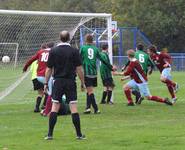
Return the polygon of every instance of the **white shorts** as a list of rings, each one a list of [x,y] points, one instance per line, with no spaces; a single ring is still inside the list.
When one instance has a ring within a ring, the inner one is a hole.
[[[137,83],[137,85],[141,94],[141,95],[146,97],[147,96],[151,96],[148,86],[148,83],[146,82],[142,83]]]
[[[137,84],[133,78],[131,81],[130,79],[130,81],[126,83],[131,89],[132,87],[132,90],[136,90],[139,91],[139,89],[137,85]]]
[[[170,67],[168,68],[164,68],[161,74],[162,77],[165,78],[169,79],[170,81],[172,79],[171,72],[171,68]]]
[[[42,83],[44,84],[45,82],[45,77],[41,76],[37,76],[37,80]]]

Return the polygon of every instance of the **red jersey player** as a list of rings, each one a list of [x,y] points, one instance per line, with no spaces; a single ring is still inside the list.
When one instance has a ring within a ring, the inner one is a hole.
[[[27,71],[28,68],[36,59],[38,63],[37,73],[37,77],[38,83],[42,85],[42,87],[41,85],[39,89],[38,87],[39,96],[37,97],[36,104],[34,111],[35,112],[40,112],[40,109],[39,109],[42,98],[44,95],[44,91],[43,89],[45,81],[46,62],[47,62],[49,54],[50,47],[53,47],[54,43],[50,42],[51,43],[43,44],[42,43],[41,49],[33,56],[27,61],[23,68],[23,72]],[[44,105],[45,105],[46,100],[47,98],[47,94],[45,94],[45,98],[43,106]]]
[[[133,106],[134,104],[131,95],[131,89],[134,88],[138,88],[140,93],[144,96],[149,100],[155,101],[157,102],[166,103],[168,105],[172,105],[172,103],[167,99],[169,98],[162,98],[158,96],[153,96],[151,95],[149,90],[147,81],[147,77],[139,62],[135,57],[135,51],[133,50],[128,50],[127,52],[128,58],[130,61],[130,62],[126,70],[126,71],[119,73],[120,72],[115,72],[112,74],[117,75],[131,76],[133,80],[131,80],[132,82],[129,87],[130,88],[124,88],[124,92],[127,98],[128,102],[128,106]]]
[[[170,55],[165,51],[159,53],[158,51],[157,53],[157,48],[153,45],[151,46],[150,46],[148,51],[150,55],[151,58],[160,72],[161,73],[161,77],[160,78],[161,82],[165,83],[168,88],[169,92],[171,95],[172,99],[172,103],[175,103],[177,99],[176,95],[174,94],[177,92],[178,88],[178,84],[172,81],[171,70],[172,59]]]

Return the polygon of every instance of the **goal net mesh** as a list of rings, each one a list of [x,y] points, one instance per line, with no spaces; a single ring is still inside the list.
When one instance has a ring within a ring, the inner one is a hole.
[[[102,28],[107,30],[107,17],[102,17],[104,16],[99,17],[91,15],[92,16],[86,15],[79,15],[81,16],[73,15],[75,16],[69,15],[62,15],[62,13],[59,15],[53,13],[45,15],[37,14],[21,13],[9,13],[0,11],[0,31],[1,35],[0,42],[0,79],[1,77],[0,84],[0,100],[4,98],[6,89],[11,86],[21,78],[22,80],[22,69],[25,62],[40,49],[42,43],[50,42],[54,42],[57,44],[59,41],[59,32],[63,30],[69,31],[71,36],[71,44],[77,48],[80,48],[80,44],[83,44],[79,38],[83,36],[81,30],[85,28],[87,33],[93,33],[94,36],[101,36],[99,39],[106,41],[108,40],[107,32],[105,33],[95,32],[96,28]],[[2,57],[6,55],[10,57],[10,63],[2,63]],[[32,86],[30,81],[29,89]],[[27,78],[31,81],[31,77]],[[101,34],[103,33],[103,37]]]

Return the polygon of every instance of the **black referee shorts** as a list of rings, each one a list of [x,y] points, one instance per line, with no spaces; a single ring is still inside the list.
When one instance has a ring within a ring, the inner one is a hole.
[[[114,88],[115,86],[113,79],[114,78],[107,78],[102,80],[103,86],[107,87],[108,86]]]
[[[62,97],[65,93],[66,97],[66,103],[75,102],[77,101],[77,90],[76,83],[74,79],[67,79],[61,78],[63,79],[54,79],[53,87],[52,92],[52,98],[53,100],[51,101],[56,102],[60,102],[62,98]]]
[[[34,91],[35,90],[44,89],[44,87],[43,83],[40,82],[36,79],[38,78],[36,78],[32,80],[33,86]]]
[[[93,78],[85,77],[85,86],[88,87],[97,87],[97,77]]]

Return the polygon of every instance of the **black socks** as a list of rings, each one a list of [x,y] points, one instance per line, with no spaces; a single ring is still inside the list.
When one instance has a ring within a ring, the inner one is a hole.
[[[53,136],[53,133],[54,127],[57,121],[57,112],[51,112],[49,119],[49,127],[48,136]]]
[[[91,100],[89,95],[88,94],[87,92],[86,96],[87,100],[86,98],[86,109],[90,109],[91,105]]]
[[[105,100],[106,98],[108,93],[106,92],[108,91],[103,91],[101,102],[102,104],[107,102]]]
[[[42,98],[43,97],[38,96],[36,100],[35,110],[39,110],[40,105]]]
[[[108,104],[111,100],[112,95],[112,91],[108,90],[107,93],[107,102]]]
[[[90,99],[95,112],[98,110],[98,106],[97,106],[94,94],[90,94],[89,97]]]
[[[76,132],[77,136],[81,137],[82,136],[80,124],[80,118],[78,113],[73,113],[71,114],[72,120],[72,121],[76,130]]]

